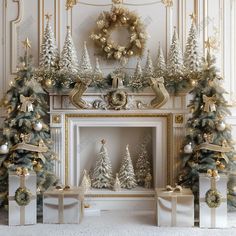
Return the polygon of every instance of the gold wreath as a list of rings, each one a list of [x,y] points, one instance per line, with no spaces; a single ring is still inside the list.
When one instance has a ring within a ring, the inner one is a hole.
[[[30,190],[29,190],[26,188],[19,187],[16,191],[15,194],[15,199],[16,203],[20,206],[26,206],[30,203],[32,194],[31,194]]]
[[[146,33],[144,24],[141,21],[139,16],[135,13],[128,10],[128,9],[121,6],[113,6],[110,12],[105,12],[101,13],[97,21],[97,28],[96,33],[92,33],[90,37],[95,43],[100,50],[100,54],[108,59],[119,60],[126,59],[133,56],[141,56],[144,50],[147,38],[147,33]],[[130,40],[126,46],[122,46],[115,42],[110,38],[111,32],[119,26],[127,27],[130,34]]]
[[[113,108],[117,110],[119,110],[123,108],[124,108],[127,103],[127,93],[123,91],[119,90],[115,90],[117,91],[111,91],[109,94],[109,105]]]
[[[216,208],[220,206],[222,201],[222,197],[219,191],[210,189],[210,190],[206,192],[205,199],[206,202],[209,208]]]

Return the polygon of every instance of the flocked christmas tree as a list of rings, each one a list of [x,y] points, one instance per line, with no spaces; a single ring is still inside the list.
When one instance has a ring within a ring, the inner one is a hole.
[[[147,54],[147,58],[143,73],[143,75],[145,78],[152,77],[154,73],[154,69],[153,64],[150,53],[150,50],[148,50]]]
[[[54,33],[51,27],[50,21],[51,15],[47,14],[46,13],[46,17],[47,21],[46,26],[43,37],[41,48],[40,57],[40,62],[39,62],[41,70],[47,70],[58,69],[59,59],[59,53],[55,40]]]
[[[200,79],[198,83],[191,93],[193,98],[190,104],[190,109],[192,112],[192,116],[187,123],[187,135],[184,142],[182,158],[183,164],[183,168],[179,178],[180,184],[192,188],[197,201],[198,197],[199,183],[198,173],[206,173],[208,169],[212,169],[230,174],[235,173],[236,169],[236,162],[230,126],[226,124],[225,117],[229,114],[229,110],[227,108],[227,102],[224,97],[225,91],[221,86],[221,79],[215,65],[215,58],[210,53],[210,43],[208,39],[206,46],[208,47],[207,56],[203,63],[203,67]],[[234,181],[235,177],[231,175],[229,185],[229,205],[236,207],[236,182]]]
[[[126,153],[123,158],[119,172],[119,177],[121,188],[125,188],[130,189],[134,188],[138,185],[137,184],[136,180],[133,166],[129,150],[129,145],[127,145],[126,148]]]
[[[11,82],[11,86],[3,99],[2,103],[7,109],[7,115],[3,125],[3,135],[0,140],[0,206],[7,204],[8,180],[8,170],[15,170],[20,167],[35,171],[37,175],[37,182],[38,192],[42,192],[50,186],[56,183],[57,179],[53,173],[53,163],[56,158],[55,154],[52,150],[52,145],[49,128],[44,121],[47,116],[48,106],[45,99],[46,98],[46,94],[33,75],[33,70],[30,64],[30,57],[28,57],[28,49],[31,47],[28,38],[23,43],[25,48],[26,48],[24,57],[21,60],[20,67],[18,70],[16,78]]]
[[[100,67],[99,60],[100,59],[96,58],[96,61],[93,73],[93,80],[95,81],[99,81],[103,79],[103,73]]]
[[[135,90],[139,91],[138,90],[142,89],[144,85],[143,74],[142,68],[141,65],[140,59],[138,59],[137,62],[135,70],[131,80],[129,84],[127,85],[130,87],[135,91]]]
[[[151,166],[150,159],[148,155],[147,148],[146,150],[146,145],[142,144],[141,147],[141,151],[136,162],[135,169],[136,180],[138,185],[140,186],[144,186],[145,184],[145,178],[150,174],[151,176]]]
[[[159,43],[159,45],[158,52],[156,61],[155,66],[155,71],[154,73],[156,77],[161,77],[165,75],[166,73],[166,64],[162,49],[160,45]]]
[[[100,150],[99,154],[97,158],[96,163],[93,174],[92,181],[92,187],[101,189],[102,188],[112,188],[114,179],[113,179],[111,163],[109,158],[107,150],[105,146],[105,140],[102,140],[102,146]]]
[[[83,47],[83,49],[81,59],[79,65],[79,74],[81,77],[82,78],[91,77],[92,73],[93,73],[91,64],[89,55],[87,47],[87,44],[85,40]]]
[[[186,73],[189,78],[193,82],[197,79],[198,73],[201,67],[201,59],[199,49],[199,38],[198,31],[196,25],[196,18],[194,14],[189,15],[191,16],[192,21],[191,26],[187,40],[184,57],[184,64],[186,71]],[[195,84],[194,82],[193,86]]]
[[[65,71],[69,71],[73,73],[76,73],[78,70],[78,62],[77,53],[72,39],[70,27],[68,25],[67,30],[67,32],[66,36],[65,41],[61,55],[60,62],[59,61],[60,70]]]

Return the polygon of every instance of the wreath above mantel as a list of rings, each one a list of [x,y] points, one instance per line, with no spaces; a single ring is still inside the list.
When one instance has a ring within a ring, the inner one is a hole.
[[[147,38],[147,34],[145,28],[145,27],[140,18],[135,12],[132,12],[122,6],[112,6],[111,11],[105,11],[101,13],[97,21],[97,27],[95,31],[90,36],[92,40],[94,40],[95,44],[99,50],[99,54],[107,59],[116,60],[126,60],[133,56],[141,56],[144,51]],[[120,45],[111,38],[111,35],[114,30],[119,28],[117,27],[124,27],[128,30],[129,34],[129,42],[127,42],[127,45]]]

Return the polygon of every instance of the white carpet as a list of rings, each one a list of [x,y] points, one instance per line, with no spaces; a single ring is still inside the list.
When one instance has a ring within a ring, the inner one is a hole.
[[[124,212],[114,211],[112,212],[104,212],[99,216],[87,216],[80,225],[59,225],[39,224],[31,226],[24,226],[10,227],[6,225],[0,225],[0,236],[81,236],[130,236],[149,236],[153,235],[164,236],[208,236],[236,236],[236,228],[220,229],[201,229],[196,227],[194,228],[159,228],[155,226],[154,214],[147,212]],[[6,221],[7,216],[1,212],[1,222]],[[234,218],[236,223],[236,215],[230,217]]]

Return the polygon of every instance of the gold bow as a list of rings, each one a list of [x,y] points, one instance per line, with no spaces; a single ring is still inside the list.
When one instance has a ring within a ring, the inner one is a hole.
[[[29,172],[27,168],[25,167],[18,167],[17,166],[16,171],[17,176],[25,176],[29,175]]]
[[[174,187],[170,186],[172,185],[167,185],[165,189],[166,191],[171,192],[182,192],[183,188],[179,185],[175,184],[177,185]]]
[[[216,111],[216,104],[215,106],[216,101],[216,97],[214,94],[212,97],[208,97],[205,95],[203,95],[203,102],[205,103],[204,110],[206,112],[211,112]]]
[[[20,111],[26,112],[30,112],[33,111],[33,104],[34,100],[32,96],[28,97],[25,97],[25,96],[21,94],[20,97],[20,102],[22,103]]]
[[[219,175],[217,170],[212,169],[208,169],[207,172],[207,176],[210,178],[219,178]]]

